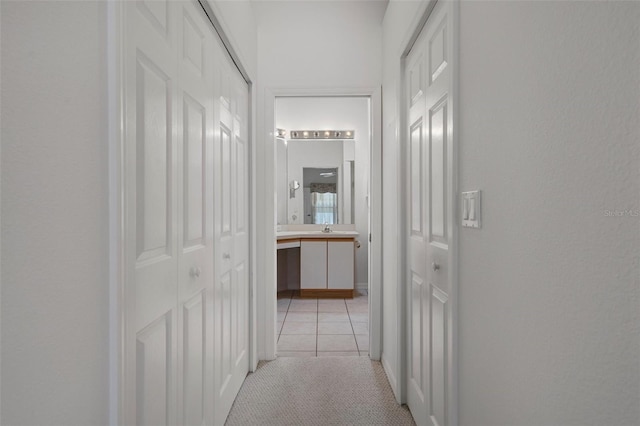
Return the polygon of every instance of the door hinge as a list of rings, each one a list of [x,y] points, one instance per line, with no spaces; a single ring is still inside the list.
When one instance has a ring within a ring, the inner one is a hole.
[[[371,242],[372,236],[370,232],[369,234],[369,240],[368,238],[369,242]]]

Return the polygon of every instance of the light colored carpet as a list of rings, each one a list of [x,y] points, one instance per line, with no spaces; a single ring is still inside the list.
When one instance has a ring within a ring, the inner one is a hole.
[[[234,403],[227,420],[226,425],[397,425],[415,425],[408,408],[397,404],[381,364],[366,357],[340,357],[294,358],[280,357],[273,361],[260,363],[256,372],[248,375]]]

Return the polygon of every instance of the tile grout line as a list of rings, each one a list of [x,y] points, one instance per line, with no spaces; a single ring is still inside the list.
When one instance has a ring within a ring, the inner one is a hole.
[[[316,344],[315,357],[318,357],[318,339],[319,319],[319,299],[316,299]]]
[[[283,330],[285,321],[286,321],[286,317],[288,316],[289,310],[291,303],[292,298],[290,296],[289,300],[289,304],[288,302],[286,313],[285,311],[285,316],[283,319],[282,324],[278,333],[278,337],[277,342],[278,343]],[[276,353],[277,355],[277,351],[276,349]]]
[[[352,333],[354,340],[355,341],[358,354],[358,356],[361,356],[359,347],[355,333],[350,314],[348,304],[346,303],[346,299],[343,299],[346,307],[350,325],[351,325]]]
[[[351,309],[356,310],[352,313],[360,315],[361,307],[357,304],[351,307],[346,298],[341,299],[348,317],[351,331],[351,335],[355,344],[356,349],[355,351],[343,350],[332,350],[322,351],[330,354],[333,352],[348,352],[356,356],[362,356],[363,348],[361,349],[357,340],[357,335],[355,332],[355,326],[353,325],[353,321]],[[320,303],[320,299],[314,298],[316,306],[316,320],[314,324],[316,328],[315,337],[315,351],[310,352],[312,357],[319,357],[319,327]],[[278,341],[281,338],[286,320],[290,317],[287,315],[291,312],[298,312],[296,311],[290,311],[293,304],[293,297],[289,297],[287,308],[282,326],[278,335]],[[285,352],[306,352],[303,350],[298,350],[297,348]],[[345,335],[339,334],[334,336],[347,336]],[[330,312],[327,314],[331,314],[334,312]],[[292,337],[296,335],[292,333]],[[327,321],[330,323],[333,321]]]

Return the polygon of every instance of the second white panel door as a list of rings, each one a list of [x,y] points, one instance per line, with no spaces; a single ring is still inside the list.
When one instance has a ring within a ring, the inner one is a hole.
[[[214,83],[217,93],[215,105],[215,169],[216,195],[215,199],[217,251],[214,257],[216,270],[215,287],[215,343],[216,367],[215,398],[216,404],[215,424],[223,423],[248,372],[249,364],[249,239],[248,220],[249,192],[248,87],[220,44],[217,45],[219,64]]]
[[[452,334],[453,324],[450,297],[452,293],[449,282],[451,247],[453,240],[453,122],[451,105],[453,46],[452,15],[451,2],[438,1],[407,58],[406,81],[407,108],[409,112],[407,127],[408,136],[407,157],[409,191],[407,247],[408,255],[407,281],[408,307],[408,404],[418,425],[445,426],[451,424],[454,413],[452,402]]]
[[[178,422],[185,425],[211,424],[213,417],[213,312],[214,194],[213,175],[214,149],[213,132],[214,122],[213,118],[214,90],[210,75],[215,73],[213,51],[214,35],[200,7],[194,2],[181,2],[177,30],[181,40],[178,44],[178,97],[177,101],[178,141],[178,218],[178,254],[179,265],[178,274],[178,324],[181,343],[178,347]]]

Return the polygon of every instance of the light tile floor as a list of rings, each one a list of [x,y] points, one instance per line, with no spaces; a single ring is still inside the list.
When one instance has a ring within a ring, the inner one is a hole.
[[[278,321],[277,325],[278,339],[278,348],[277,355],[283,357],[358,356],[368,356],[369,339],[368,316],[368,298],[366,294],[356,296],[352,299],[332,299],[300,298],[288,292],[278,293]]]

